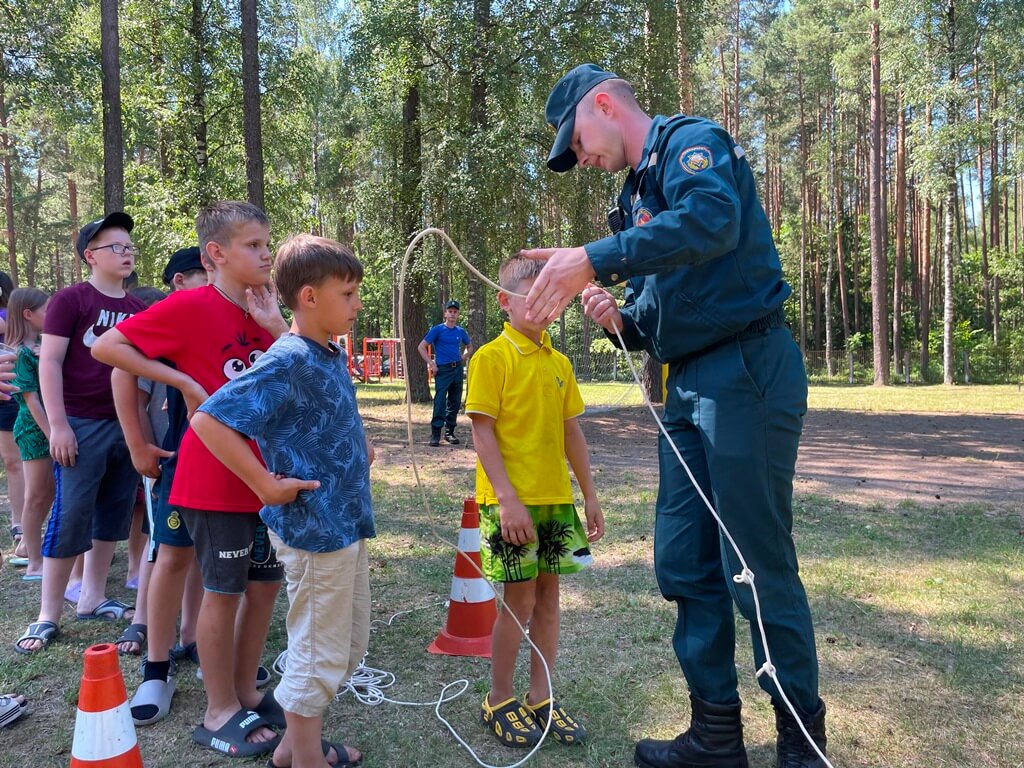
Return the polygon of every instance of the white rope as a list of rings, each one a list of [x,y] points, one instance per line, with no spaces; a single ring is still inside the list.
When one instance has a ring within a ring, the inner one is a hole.
[[[733,581],[738,584],[746,584],[750,587],[755,609],[756,621],[766,662],[755,673],[756,678],[765,673],[775,684],[776,690],[789,710],[807,741],[822,760],[830,768],[834,768],[825,755],[812,738],[791,702],[783,690],[772,661],[762,617],[759,597],[755,583],[755,574],[748,566],[742,553],[725,524],[705,494],[658,415],[645,389],[640,383],[639,377],[631,359],[627,353],[626,358],[631,372],[640,389],[644,400],[660,430],[667,440],[680,464],[684,469],[690,481],[714,519],[735,553],[741,565],[741,572],[732,576]],[[617,325],[613,322],[613,329],[621,346],[625,350],[625,343]]]
[[[485,768],[516,768],[524,763],[540,748],[549,730],[553,708],[549,708],[549,715],[540,741],[520,760],[510,766],[493,766],[481,760],[474,750],[459,734],[451,723],[440,712],[441,705],[456,699],[469,689],[470,681],[464,678],[451,681],[443,686],[436,700],[417,702],[390,698],[385,692],[397,682],[395,675],[388,671],[370,667],[365,664],[367,653],[355,671],[334,699],[339,700],[347,693],[351,693],[356,700],[367,706],[377,706],[384,703],[414,707],[434,706],[435,715],[448,729],[459,743],[467,750],[477,763]],[[395,618],[438,605],[449,605],[449,600],[438,603],[395,613],[387,621],[377,620],[371,622],[371,628],[376,624],[391,627]],[[283,676],[287,663],[288,650],[280,652],[272,666],[274,671]],[[544,666],[550,691],[550,674],[545,662]],[[523,630],[531,646],[540,653],[535,644],[530,640],[527,632]],[[450,689],[458,689],[450,694]]]

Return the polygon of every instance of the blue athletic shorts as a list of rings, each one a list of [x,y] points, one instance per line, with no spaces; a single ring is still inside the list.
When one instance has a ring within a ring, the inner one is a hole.
[[[78,453],[74,467],[55,466],[56,494],[42,546],[42,553],[45,557],[58,558],[74,557],[91,549],[93,540],[108,541],[122,541],[128,539],[139,476],[132,464],[120,425],[116,419],[92,419],[69,417],[68,421],[78,441]]]
[[[155,489],[156,497],[154,501],[154,519],[152,523],[152,540],[156,545],[163,544],[179,547],[192,547],[195,543],[190,535],[179,507],[170,504],[169,497],[175,473],[176,463],[170,463],[162,466],[161,476]]]

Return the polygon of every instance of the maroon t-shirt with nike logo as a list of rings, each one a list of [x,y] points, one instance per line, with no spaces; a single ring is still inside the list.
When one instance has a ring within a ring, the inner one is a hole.
[[[146,305],[136,297],[126,294],[120,298],[106,296],[87,281],[60,290],[50,299],[44,323],[43,334],[66,338],[69,342],[62,369],[65,410],[68,416],[95,419],[116,419],[111,387],[111,367],[94,359],[91,354],[90,348],[98,337],[122,320],[146,309]]]

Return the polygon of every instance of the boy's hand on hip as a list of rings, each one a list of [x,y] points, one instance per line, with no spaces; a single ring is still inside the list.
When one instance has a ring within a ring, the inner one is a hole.
[[[320,482],[316,480],[303,480],[296,478],[287,477],[281,474],[268,474],[268,479],[264,486],[258,489],[254,489],[262,502],[268,506],[277,506],[293,502],[301,491],[308,490],[314,490],[320,487]]]
[[[585,515],[587,523],[587,540],[592,543],[601,539],[604,534],[604,517],[599,503],[596,499],[584,500],[585,511]]]
[[[535,541],[535,532],[533,522],[530,513],[519,500],[515,500],[500,504],[499,513],[502,537],[505,542],[516,545],[523,545]]]
[[[51,425],[50,444],[50,453],[53,460],[64,467],[74,467],[78,450],[77,438],[70,426],[59,426]]]
[[[191,419],[198,407],[202,405],[209,396],[203,387],[194,381],[180,390],[186,402],[188,419]]]

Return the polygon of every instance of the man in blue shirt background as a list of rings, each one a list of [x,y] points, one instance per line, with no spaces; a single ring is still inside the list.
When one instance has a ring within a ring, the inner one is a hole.
[[[464,376],[464,365],[472,351],[471,340],[465,329],[458,325],[460,306],[457,300],[449,300],[445,307],[443,323],[433,326],[418,346],[418,352],[425,361],[435,380],[435,391],[430,444],[433,448],[439,446],[442,427],[444,427],[444,439],[451,444],[460,444],[455,434],[456,418],[461,404]],[[434,346],[434,356],[432,360],[428,344]]]

